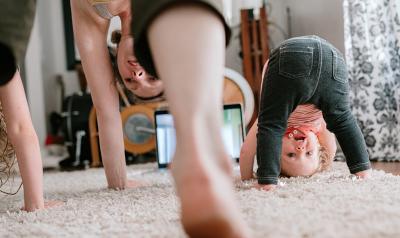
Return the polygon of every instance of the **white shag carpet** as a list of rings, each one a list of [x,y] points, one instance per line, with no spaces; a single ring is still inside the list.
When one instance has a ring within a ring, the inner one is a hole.
[[[44,174],[45,198],[66,201],[63,206],[32,213],[18,211],[22,203],[22,190],[15,196],[0,195],[0,237],[185,237],[179,219],[179,203],[175,195],[172,180],[167,171],[158,171],[155,163],[150,164],[128,166],[128,178],[146,181],[148,185],[140,188],[122,191],[106,190],[106,181],[103,169],[93,169],[75,172],[50,172]],[[283,183],[276,191],[266,192],[252,189],[249,182],[243,183],[236,178],[237,201],[246,221],[254,232],[254,237],[302,237],[400,237],[400,176],[395,176],[379,171],[373,171],[373,178],[365,181],[358,180],[349,175],[345,163],[335,162],[332,170],[307,178],[280,179]],[[15,189],[18,185],[18,177],[12,185]]]

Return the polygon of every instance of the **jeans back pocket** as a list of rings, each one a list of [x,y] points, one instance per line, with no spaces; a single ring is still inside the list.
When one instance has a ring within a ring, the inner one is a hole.
[[[344,59],[343,56],[339,53],[332,49],[332,53],[333,69],[332,68],[333,74],[333,78],[337,81],[343,83],[348,83],[348,76],[347,67]]]
[[[313,64],[313,47],[298,47],[288,46],[290,47],[280,49],[279,68],[279,74],[286,77],[294,79],[299,78],[304,78],[310,76]]]

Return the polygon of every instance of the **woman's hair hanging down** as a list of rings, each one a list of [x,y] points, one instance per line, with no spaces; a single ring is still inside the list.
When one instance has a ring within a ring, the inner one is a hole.
[[[117,46],[113,47],[115,46],[108,46],[109,54],[113,70],[115,81],[114,81],[116,86],[121,88],[123,92],[126,96],[130,104],[135,104],[135,97],[132,92],[129,91],[124,84],[122,79],[119,73],[117,62],[117,51],[118,45],[121,39],[121,31],[119,30],[114,30],[111,35],[111,42]]]
[[[5,194],[12,195],[17,194],[21,187],[22,187],[22,183],[20,184],[18,189],[14,192],[8,192],[1,189],[10,179],[13,175],[13,169],[16,164],[16,157],[14,149],[8,138],[7,133],[6,125],[3,113],[1,103],[0,105],[0,192]]]
[[[114,44],[118,45],[121,40],[121,36],[122,36],[121,30],[114,30],[111,35],[111,42]]]
[[[115,83],[119,85],[128,99],[131,104],[137,104],[149,102],[164,101],[165,97],[163,92],[158,95],[148,98],[142,98],[136,95],[126,88],[126,87],[119,73],[117,62],[117,56],[118,46],[121,40],[122,36],[121,30],[114,30],[111,34],[111,43],[115,44],[115,47],[111,46],[108,46],[109,53],[115,78]]]

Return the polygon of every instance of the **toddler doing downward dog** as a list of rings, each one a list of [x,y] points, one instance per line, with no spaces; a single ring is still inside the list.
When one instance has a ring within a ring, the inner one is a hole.
[[[321,111],[311,104],[299,105],[290,115],[288,122],[288,127],[282,139],[281,166],[281,175],[288,176],[309,176],[328,168],[333,160],[336,152],[336,143],[334,135],[326,129],[326,124],[322,116]],[[242,147],[241,151],[240,164],[241,178],[245,180],[253,178],[253,171],[254,157],[256,153],[256,143],[257,123],[257,119],[250,130]]]
[[[256,151],[258,167],[257,171],[258,187],[268,191],[276,186],[280,174],[288,176],[309,176],[328,167],[335,155],[336,149],[336,137],[344,153],[348,167],[351,173],[364,178],[370,175],[370,163],[364,139],[360,129],[350,111],[349,98],[349,87],[345,62],[340,52],[328,42],[316,36],[306,36],[289,39],[285,41],[271,53],[270,59],[264,67],[261,101],[258,119],[251,128],[241,150],[240,165],[242,180],[253,178],[253,162]]]

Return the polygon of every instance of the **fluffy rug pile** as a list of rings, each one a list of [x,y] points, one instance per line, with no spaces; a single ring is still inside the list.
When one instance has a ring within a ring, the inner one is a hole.
[[[128,178],[145,181],[148,185],[136,189],[121,191],[114,191],[106,189],[105,175],[103,169],[94,169],[76,172],[45,172],[45,193],[46,199],[65,201],[63,206],[32,213],[18,211],[22,203],[22,191],[14,196],[0,195],[0,237],[186,237],[179,222],[179,203],[176,197],[171,177],[167,171],[158,171],[155,164],[128,166]],[[237,201],[246,221],[252,229],[255,237],[400,237],[400,177],[378,171],[373,171],[373,178],[365,181],[360,181],[349,175],[345,163],[335,162],[332,170],[307,178],[281,179],[281,185],[276,191],[270,192],[259,191],[251,188],[251,182],[243,183],[236,178]],[[19,184],[19,178],[9,184],[14,190]]]

